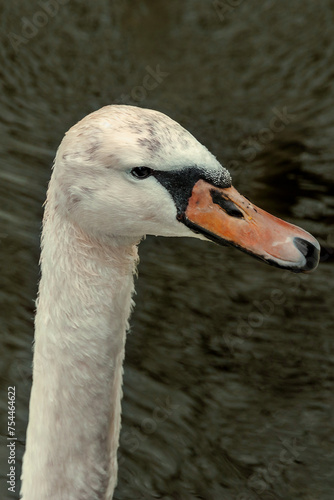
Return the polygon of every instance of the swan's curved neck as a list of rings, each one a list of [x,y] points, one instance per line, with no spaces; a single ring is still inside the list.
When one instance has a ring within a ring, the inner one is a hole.
[[[42,240],[41,266],[42,270],[35,326],[34,366],[26,449],[23,465],[21,494],[24,500],[48,499],[87,500],[111,499],[116,482],[117,470],[116,456],[119,438],[122,368],[127,320],[130,313],[133,288],[133,275],[137,254],[137,246],[103,245],[91,240],[53,209],[49,201],[46,210]]]

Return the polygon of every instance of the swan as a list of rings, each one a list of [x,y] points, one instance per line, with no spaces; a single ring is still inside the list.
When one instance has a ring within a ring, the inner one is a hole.
[[[265,212],[240,195],[232,185],[230,174],[205,147],[180,125],[167,116],[157,111],[124,105],[111,105],[89,114],[67,132],[57,151],[45,205],[41,246],[41,277],[36,305],[33,381],[30,400],[25,454],[23,458],[21,496],[22,500],[108,500],[112,498],[117,479],[117,451],[119,440],[122,390],[122,368],[128,319],[133,306],[132,297],[134,289],[133,277],[137,262],[137,245],[145,235],[194,237],[224,245],[232,245],[270,264],[297,272],[310,271],[318,265],[320,245],[310,234]]]

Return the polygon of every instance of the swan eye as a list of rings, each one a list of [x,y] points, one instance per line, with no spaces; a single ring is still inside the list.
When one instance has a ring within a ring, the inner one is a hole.
[[[139,179],[144,179],[150,176],[152,172],[152,170],[151,168],[142,166],[143,167],[138,167],[134,168],[131,170],[131,174],[135,177]]]

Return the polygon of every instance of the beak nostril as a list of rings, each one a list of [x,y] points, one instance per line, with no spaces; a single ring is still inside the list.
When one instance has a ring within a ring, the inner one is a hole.
[[[237,218],[244,218],[244,217],[243,213],[239,209],[233,202],[224,198],[219,191],[212,189],[210,192],[213,203],[218,205],[230,216]]]
[[[318,248],[310,242],[304,239],[297,237],[293,240],[296,247],[302,254],[306,258],[306,263],[304,267],[305,270],[311,270],[317,267],[319,260],[320,252]]]

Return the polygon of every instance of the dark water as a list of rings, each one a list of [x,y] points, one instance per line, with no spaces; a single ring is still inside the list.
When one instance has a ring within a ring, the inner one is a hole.
[[[18,498],[8,492],[5,482],[8,470],[6,440],[7,386],[16,385],[17,469],[23,453],[31,377],[34,301],[38,278],[39,234],[45,191],[55,151],[66,129],[84,115],[108,103],[124,102],[162,110],[184,125],[231,169],[236,187],[265,209],[312,232],[324,246],[322,261],[316,273],[296,276],[264,265],[237,251],[194,240],[149,238],[141,244],[137,304],[128,338],[125,370],[119,482],[115,499],[232,500],[332,500],[334,485],[334,304],[333,295],[334,197],[334,124],[333,101],[334,52],[333,2],[329,0],[199,1],[154,0],[111,2],[55,1],[43,10],[39,2],[1,1],[2,44],[1,93],[0,247],[1,251],[1,348],[0,369],[1,499]]]

